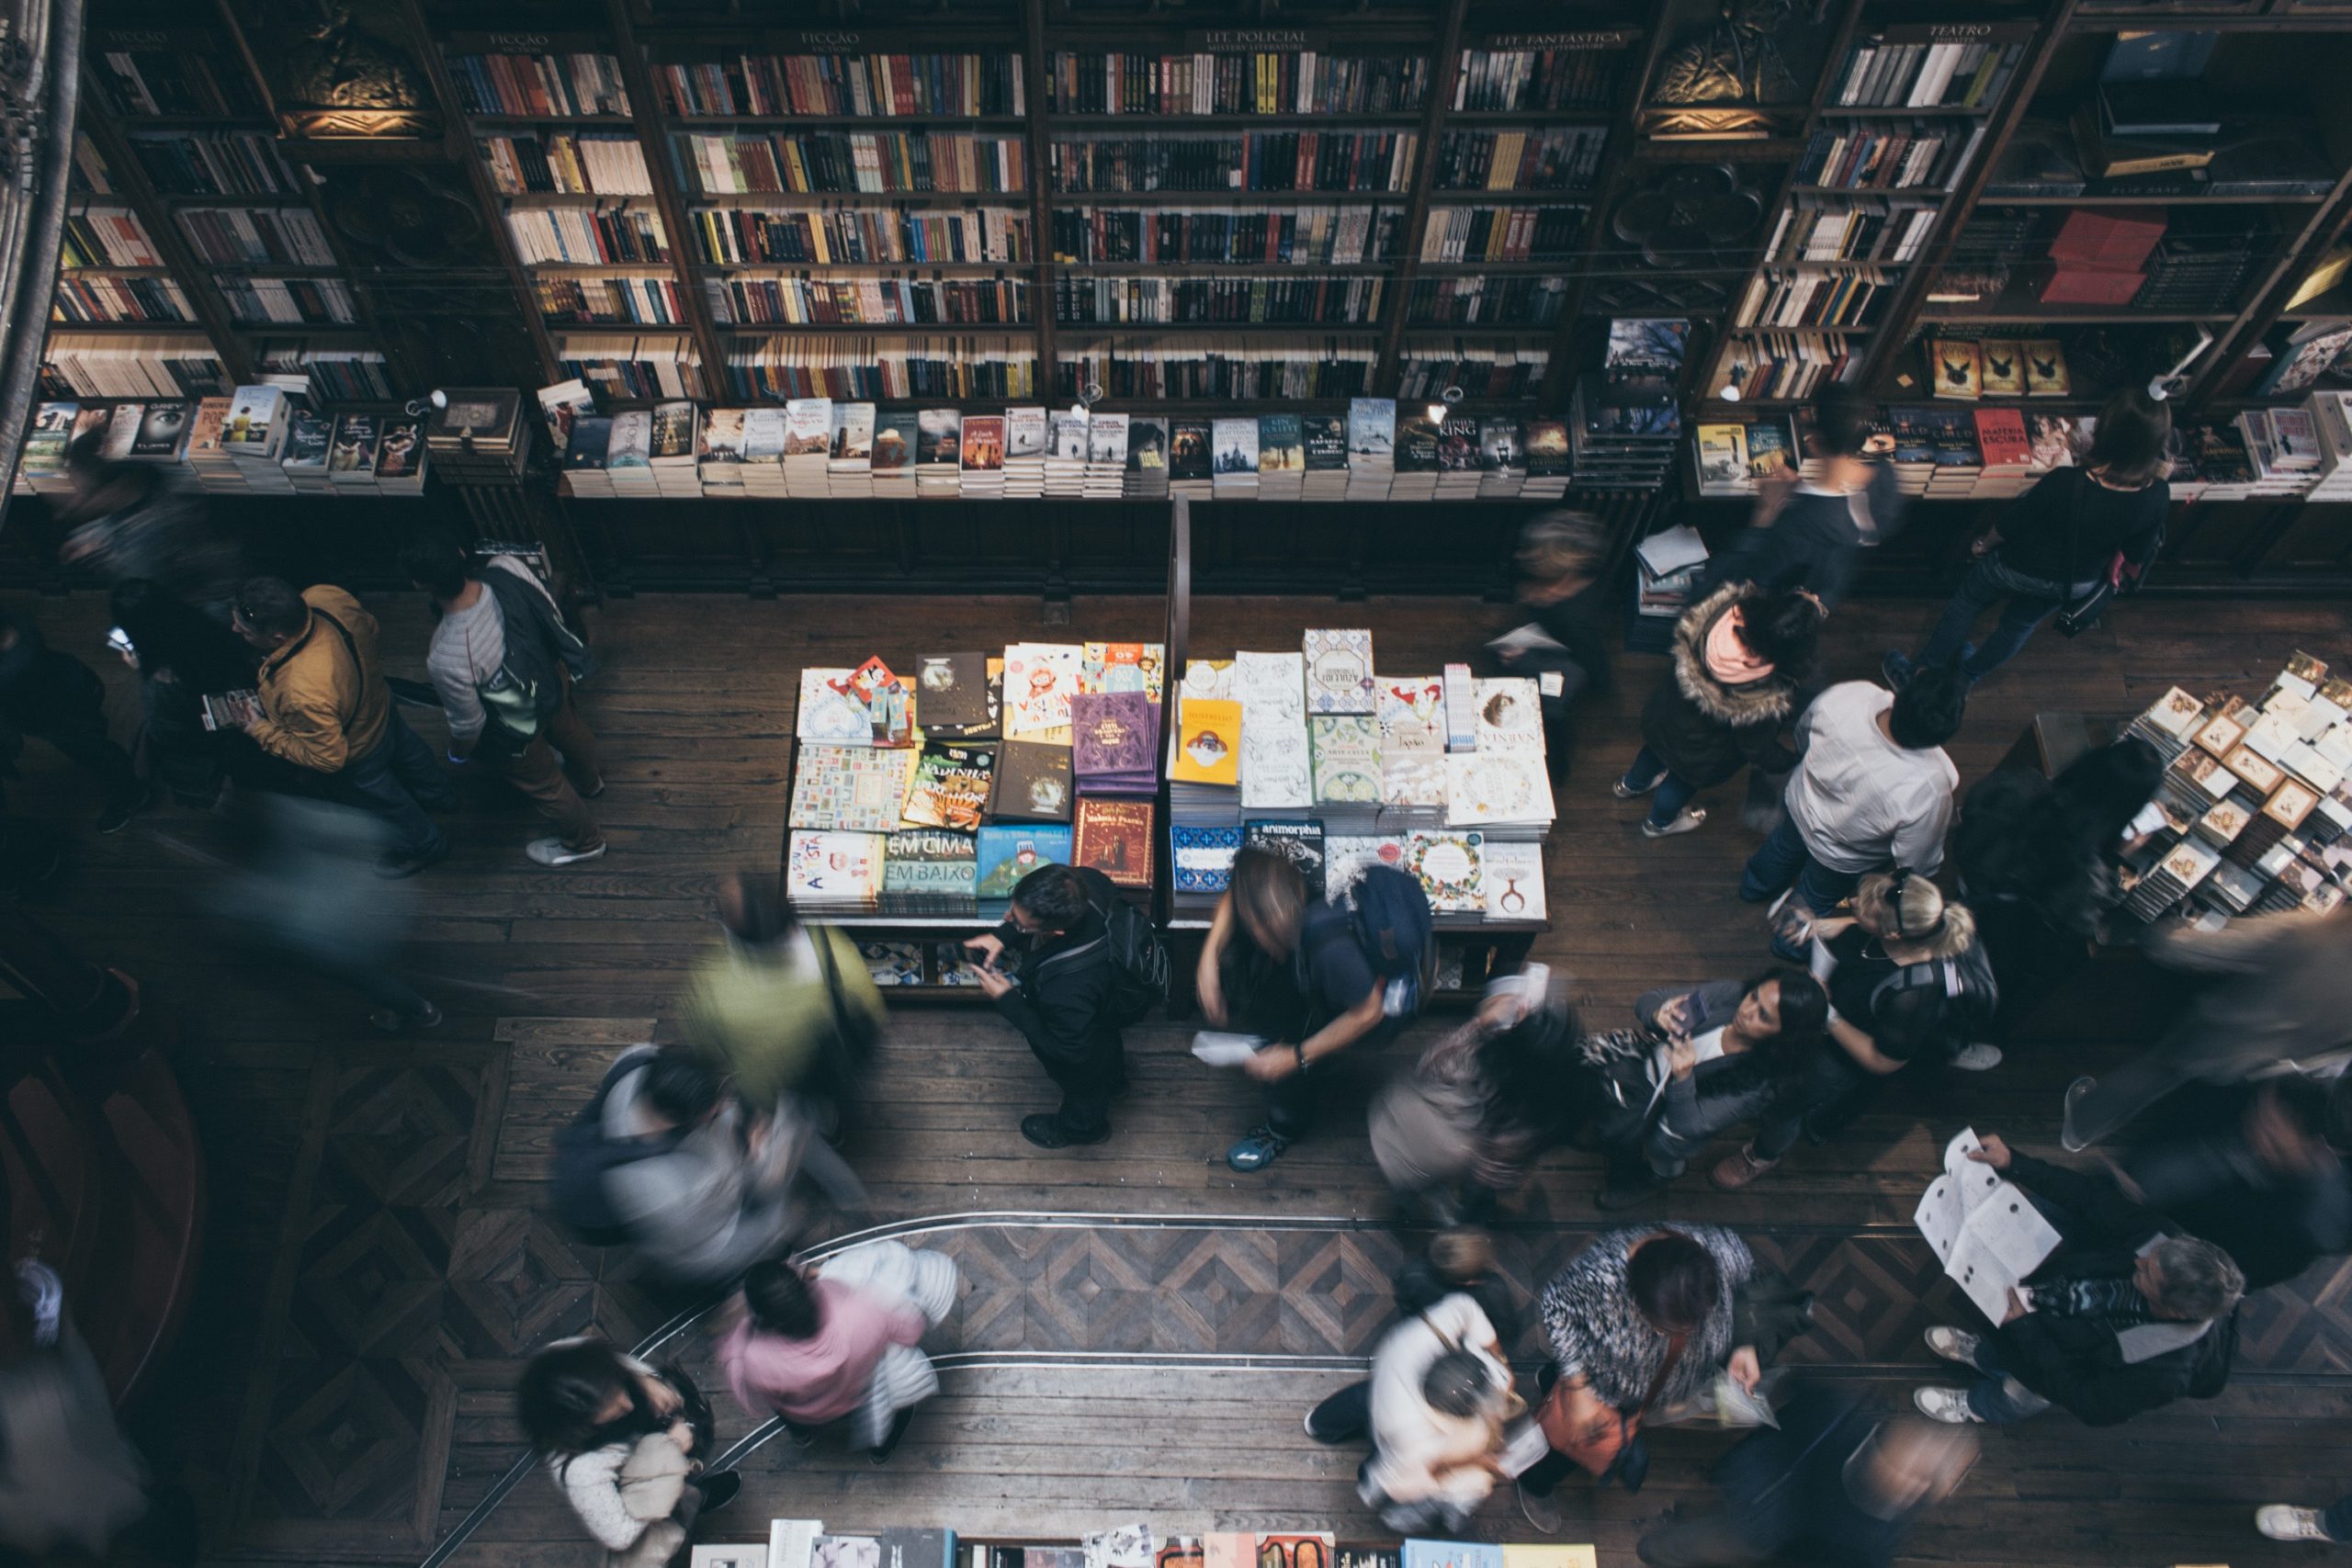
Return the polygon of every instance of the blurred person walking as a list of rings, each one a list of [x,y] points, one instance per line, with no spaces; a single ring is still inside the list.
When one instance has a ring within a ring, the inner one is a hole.
[[[560,867],[600,858],[609,846],[583,802],[603,794],[605,784],[596,738],[573,704],[573,673],[593,670],[593,660],[528,567],[513,556],[496,554],[476,567],[463,542],[452,533],[435,530],[419,537],[400,552],[401,570],[434,601],[435,621],[425,662],[447,718],[449,761],[461,767],[478,760],[493,768],[526,795],[555,832],[529,842],[526,854],[539,865]]]
[[[75,442],[67,453],[66,472],[73,493],[56,505],[53,515],[71,526],[60,548],[61,560],[88,567],[111,585],[138,578],[157,582],[225,626],[230,622],[232,603],[246,576],[237,547],[211,524],[202,494],[170,487],[163,465],[119,461],[103,457],[95,435]]]
[[[321,776],[334,797],[383,817],[396,841],[379,866],[380,875],[405,878],[447,856],[448,840],[425,811],[455,809],[458,793],[427,748],[393,707],[378,657],[378,623],[344,590],[322,584],[300,592],[280,579],[256,578],[243,585],[234,609],[232,626],[263,656],[258,673],[261,716],[245,728],[263,750]]]
[[[141,781],[130,755],[109,737],[104,707],[105,689],[96,672],[79,660],[49,646],[33,626],[0,611],[0,775],[13,771],[11,757],[16,749],[4,732],[41,738],[92,776],[101,791],[96,828],[101,834],[116,833],[152,801],[152,790]]]
[[[1514,557],[1519,573],[1518,601],[1533,614],[1530,625],[1492,643],[1508,672],[1537,680],[1549,771],[1555,783],[1569,776],[1574,751],[1573,709],[1581,698],[1607,694],[1611,682],[1609,644],[1615,612],[1601,573],[1607,552],[1608,529],[1598,518],[1578,511],[1546,512],[1522,527]]]
[[[140,743],[148,779],[161,782],[180,804],[203,810],[218,803],[224,777],[242,773],[249,782],[261,782],[260,756],[242,731],[214,729],[206,724],[204,697],[255,689],[257,661],[254,649],[227,627],[151,579],[130,578],[117,582],[109,594],[116,650],[139,677],[144,725]]]

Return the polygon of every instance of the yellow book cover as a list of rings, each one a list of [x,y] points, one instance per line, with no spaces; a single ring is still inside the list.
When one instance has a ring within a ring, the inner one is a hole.
[[[2028,393],[2020,344],[2015,340],[1987,338],[1979,344],[1982,368],[1982,393],[1987,397],[2021,397]]]
[[[1596,1548],[1589,1544],[1517,1544],[1506,1542],[1502,1545],[1503,1568],[1597,1568]]]
[[[1172,781],[1221,785],[1238,785],[1241,713],[1239,702],[1231,700],[1188,698],[1181,705],[1181,740],[1170,775]]]

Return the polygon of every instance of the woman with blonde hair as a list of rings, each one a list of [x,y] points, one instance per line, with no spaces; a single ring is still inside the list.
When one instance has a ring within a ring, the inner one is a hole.
[[[1903,869],[1865,876],[1852,897],[1853,915],[1815,922],[1815,972],[1825,972],[1831,1010],[1827,1032],[1837,1049],[1820,1052],[1800,1091],[1784,1098],[1750,1144],[1717,1164],[1709,1178],[1717,1188],[1736,1191],[1772,1168],[1803,1133],[1822,1136],[1845,1125],[1866,1106],[1884,1078],[1916,1062],[1944,1063],[1988,1025],[1998,1002],[1998,988],[1970,910],[1951,901],[1925,874]]]

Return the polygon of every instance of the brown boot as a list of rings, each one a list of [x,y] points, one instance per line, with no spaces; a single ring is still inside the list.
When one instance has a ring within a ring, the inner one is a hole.
[[[1728,1191],[1739,1190],[1775,1168],[1780,1162],[1778,1158],[1765,1159],[1758,1157],[1751,1144],[1715,1164],[1709,1172],[1709,1181],[1718,1190]]]

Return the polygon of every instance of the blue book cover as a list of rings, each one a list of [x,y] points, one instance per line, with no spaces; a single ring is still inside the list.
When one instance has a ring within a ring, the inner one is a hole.
[[[981,828],[978,836],[978,897],[984,898],[1008,898],[1022,877],[1045,863],[1071,863],[1074,830],[1068,826],[993,825]]]
[[[1240,826],[1204,828],[1178,825],[1171,827],[1171,844],[1176,892],[1225,892],[1229,885],[1232,863],[1243,839]]]
[[[1403,1545],[1403,1568],[1503,1568],[1503,1549],[1498,1544],[1408,1539]]]

